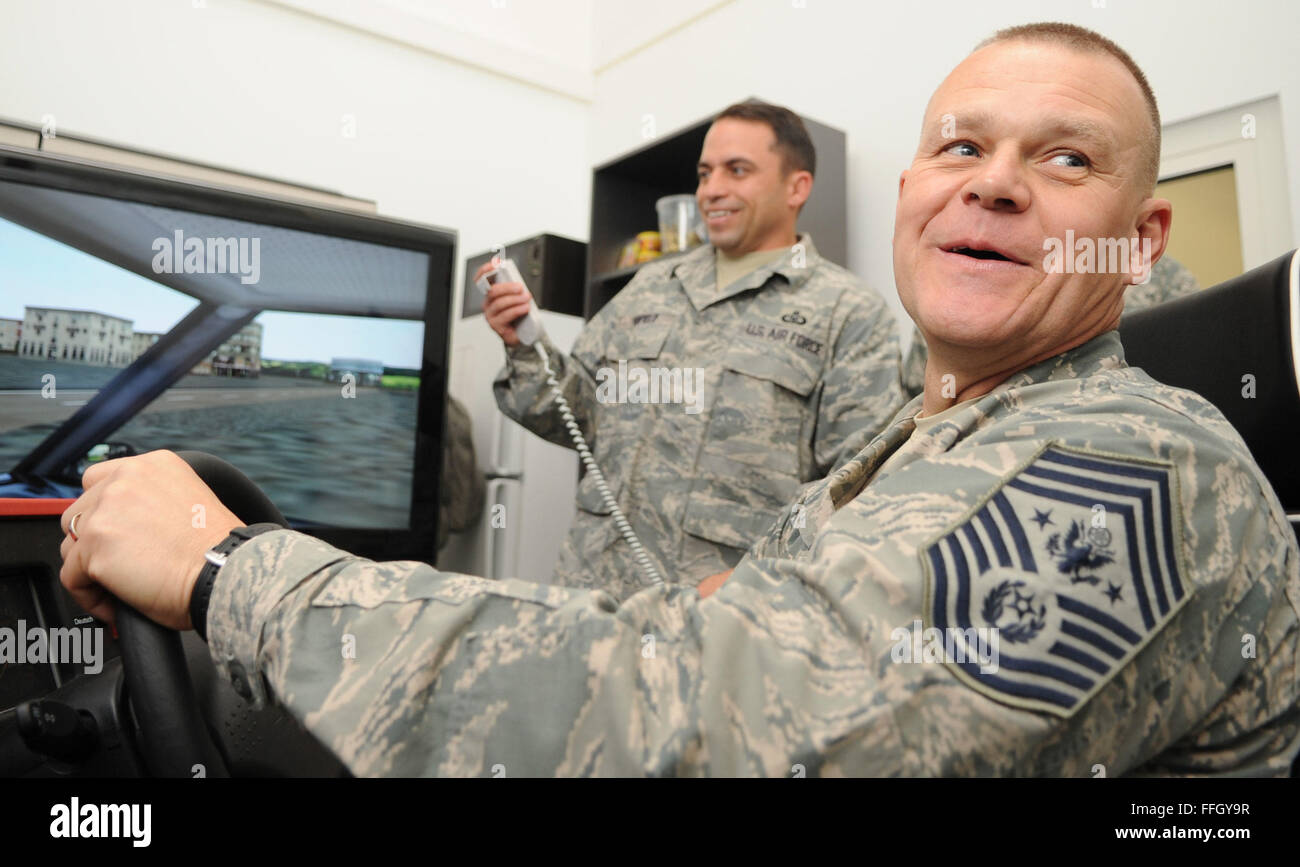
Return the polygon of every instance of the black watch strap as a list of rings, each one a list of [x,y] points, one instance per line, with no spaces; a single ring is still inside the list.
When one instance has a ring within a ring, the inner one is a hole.
[[[189,608],[192,624],[197,634],[206,642],[206,618],[217,575],[229,554],[246,541],[262,533],[284,529],[281,525],[273,523],[259,523],[233,529],[229,535],[205,554],[205,562],[193,588]]]

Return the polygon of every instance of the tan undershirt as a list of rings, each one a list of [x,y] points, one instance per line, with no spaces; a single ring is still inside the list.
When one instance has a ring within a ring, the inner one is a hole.
[[[783,247],[774,249],[755,251],[736,258],[727,257],[721,250],[715,250],[717,288],[721,290],[750,273],[781,258],[789,251],[791,247]]]
[[[971,398],[955,404],[931,416],[923,416],[920,410],[914,418],[916,429],[914,433],[922,433],[955,414],[978,398]]]

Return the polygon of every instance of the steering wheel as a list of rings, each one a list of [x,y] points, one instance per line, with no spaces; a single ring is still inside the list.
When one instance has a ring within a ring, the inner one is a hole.
[[[179,633],[155,623],[119,600],[115,611],[126,689],[137,726],[138,744],[148,774],[158,777],[194,777],[197,765],[202,765],[205,777],[229,777],[224,759],[210,737],[196,699]],[[220,458],[198,451],[181,451],[176,453],[184,459],[221,502],[246,524],[268,522],[287,526],[287,521],[265,494],[237,468]]]

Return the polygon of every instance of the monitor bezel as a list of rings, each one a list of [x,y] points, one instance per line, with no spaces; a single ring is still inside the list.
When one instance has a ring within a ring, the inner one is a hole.
[[[0,180],[235,219],[420,252],[428,256],[429,268],[423,320],[424,332],[412,471],[411,499],[408,528],[372,529],[312,525],[295,528],[344,550],[365,558],[416,560],[433,564],[436,557],[442,442],[445,430],[446,381],[449,365],[452,291],[457,237],[452,230],[171,177],[54,154],[39,154],[20,148],[0,144]],[[29,471],[41,472],[41,452],[87,419],[80,410],[58,427],[20,466]],[[238,456],[222,456],[238,466]]]

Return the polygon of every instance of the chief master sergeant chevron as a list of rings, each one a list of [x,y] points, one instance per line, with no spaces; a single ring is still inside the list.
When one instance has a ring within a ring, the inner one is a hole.
[[[1160,130],[1154,100],[1128,55],[1089,31],[1061,24],[1002,32],[959,64],[931,98],[915,159],[900,181],[893,252],[899,293],[932,348],[925,392],[899,412],[886,430],[832,476],[809,487],[709,598],[682,584],[647,589],[618,604],[608,593],[449,574],[415,563],[370,563],[291,530],[263,533],[238,547],[217,575],[206,611],[193,589],[204,551],[238,524],[177,457],[164,451],[94,466],[64,521],[79,513],[79,541],[65,540],[62,582],[97,615],[111,612],[102,586],[172,627],[204,626],[217,668],[257,701],[279,700],[358,775],[484,775],[500,764],[508,775],[651,774],[788,775],[796,763],[815,775],[1090,775],[1095,764],[1117,775],[1285,774],[1298,747],[1297,661],[1300,554],[1280,506],[1238,435],[1209,403],[1126,366],[1116,331],[1126,274],[1050,273],[1039,264],[1044,240],[1073,229],[1078,237],[1150,238],[1155,258],[1164,252],[1172,211],[1152,197]],[[896,662],[897,635],[919,622],[929,629],[1000,629],[999,665],[979,667],[965,653]],[[957,402],[948,407],[935,388],[935,366],[959,373]],[[197,535],[188,522],[192,503],[207,505],[210,530]],[[356,659],[340,658],[342,635],[355,635]],[[944,114],[956,117],[956,137],[942,135]]]

